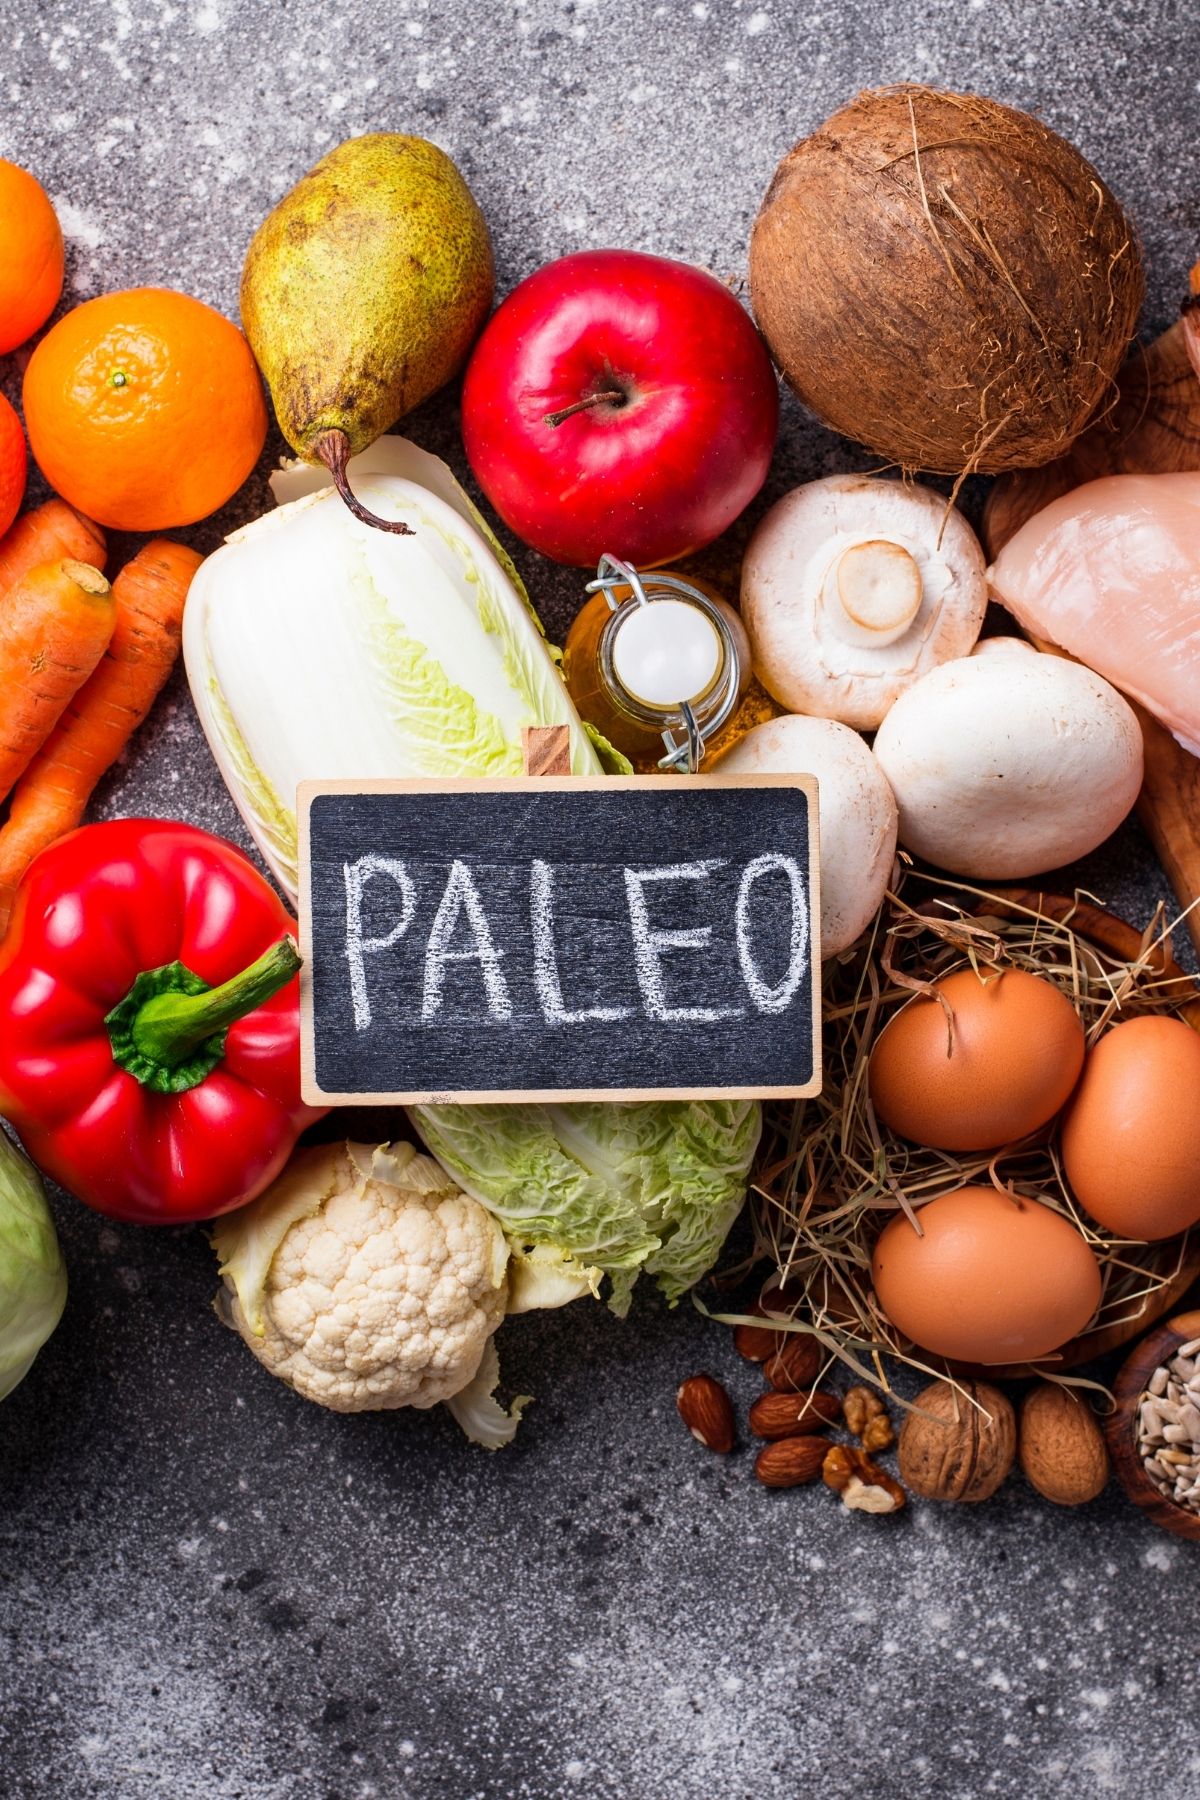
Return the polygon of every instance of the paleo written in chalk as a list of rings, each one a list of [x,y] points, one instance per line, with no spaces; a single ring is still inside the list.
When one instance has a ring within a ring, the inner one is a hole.
[[[786,1012],[806,974],[810,940],[809,904],[804,876],[794,857],[771,850],[749,859],[740,870],[734,907],[733,936],[745,998],[737,1004],[673,1006],[667,955],[689,952],[702,957],[712,942],[712,923],[680,927],[667,924],[673,883],[703,884],[730,859],[716,857],[657,866],[612,870],[623,879],[629,928],[628,948],[644,1015],[657,1022],[702,1024],[755,1012],[768,1015]],[[472,1009],[471,1022],[509,1023],[514,1009],[504,969],[506,950],[493,929],[483,894],[467,860],[455,858],[440,894],[425,941],[418,994],[413,994],[413,1016],[425,1025],[448,1024],[444,991],[447,967],[463,963],[477,966],[482,1011]],[[355,1031],[368,1031],[373,1023],[370,971],[413,930],[420,899],[417,879],[403,859],[368,853],[342,865],[345,896],[345,950]],[[568,1006],[564,995],[555,925],[558,878],[554,864],[534,857],[529,865],[527,922],[535,991],[545,1022],[557,1026],[632,1017],[632,1006]],[[790,892],[790,927],[787,964],[781,973],[764,971],[756,952],[753,903],[756,886],[767,877],[785,878]],[[386,930],[367,936],[365,917],[368,888],[383,882],[392,884],[394,911]]]

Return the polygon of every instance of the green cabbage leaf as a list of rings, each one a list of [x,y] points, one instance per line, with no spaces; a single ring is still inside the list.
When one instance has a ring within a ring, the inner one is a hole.
[[[0,1129],[0,1400],[4,1399],[25,1376],[59,1321],[66,1301],[67,1277],[42,1181],[34,1167]]]
[[[462,1187],[495,1215],[512,1244],[528,1249],[551,1246],[580,1267],[597,1269],[610,1279],[609,1306],[623,1316],[639,1273],[651,1274],[672,1304],[713,1266],[742,1205],[761,1131],[761,1109],[755,1101],[654,1102],[545,1105],[423,1105],[409,1113],[427,1148]]]

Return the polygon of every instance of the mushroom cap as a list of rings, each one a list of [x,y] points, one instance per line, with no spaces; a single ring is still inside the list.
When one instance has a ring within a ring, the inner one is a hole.
[[[969,655],[980,631],[987,602],[985,558],[967,520],[936,491],[914,483],[844,473],[803,484],[780,499],[763,518],[750,540],[743,567],[740,610],[751,640],[755,672],[773,697],[791,712],[833,718],[860,729],[875,729],[901,693],[937,664]],[[838,598],[836,568],[844,552],[867,543],[898,547],[908,555],[894,560],[916,566],[920,579],[920,605],[909,623],[889,641],[874,641],[847,617]]]
[[[851,945],[869,924],[882,901],[892,871],[897,839],[897,808],[890,787],[870,748],[856,732],[834,720],[791,715],[772,719],[751,729],[720,762],[719,773],[808,773],[815,777],[819,790],[821,957],[830,958]]]
[[[911,851],[948,872],[976,878],[1020,879],[1062,866],[1090,852],[1115,830],[1135,803],[1143,776],[1142,731],[1130,706],[1103,678],[1078,663],[1037,651],[1017,638],[988,639],[974,655],[933,669],[897,700],[875,737],[874,752],[893,788],[900,812],[900,841]]]

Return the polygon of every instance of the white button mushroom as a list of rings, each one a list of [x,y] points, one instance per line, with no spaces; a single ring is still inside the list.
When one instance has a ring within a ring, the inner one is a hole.
[[[860,729],[875,729],[899,694],[937,664],[967,655],[979,636],[987,600],[984,555],[967,521],[935,491],[912,483],[847,474],[810,482],[785,495],[762,519],[746,551],[741,588],[741,613],[751,640],[755,672],[776,701],[793,712],[834,718]]]
[[[875,738],[874,752],[890,782],[900,810],[900,840],[911,852],[952,873],[977,878],[1020,879],[1056,868],[1090,852],[1118,826],[1136,801],[1142,778],[1143,746],[1140,726],[1130,706],[1105,680],[1080,664],[1037,651],[1019,639],[999,638],[984,641],[975,654],[933,670],[895,702]]]
[[[719,774],[807,773],[816,777],[819,793],[821,944],[823,958],[832,957],[852,944],[869,924],[882,901],[892,870],[897,838],[897,809],[890,787],[869,747],[855,731],[830,719],[784,716],[756,726],[719,762]]]

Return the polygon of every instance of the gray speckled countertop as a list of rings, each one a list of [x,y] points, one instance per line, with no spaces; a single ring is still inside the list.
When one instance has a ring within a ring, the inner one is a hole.
[[[202,1233],[120,1229],[57,1196],[72,1291],[63,1326],[0,1416],[0,1791],[7,1800],[501,1800],[682,1800],[1100,1795],[1179,1800],[1200,1795],[1194,1722],[1200,1561],[1109,1494],[1073,1515],[1044,1506],[1016,1478],[982,1510],[917,1507],[897,1523],[843,1514],[822,1490],[772,1495],[755,1484],[747,1448],[720,1462],[688,1440],[672,1411],[677,1379],[708,1365],[747,1403],[758,1384],[721,1329],[643,1293],[623,1325],[598,1308],[512,1321],[501,1338],[507,1382],[538,1395],[513,1449],[493,1459],[469,1447],[443,1415],[335,1417],[303,1404],[263,1373],[211,1312],[214,1260]],[[780,153],[859,85],[906,77],[974,88],[1041,111],[1095,161],[1138,220],[1149,269],[1148,332],[1167,323],[1199,246],[1200,35],[1184,0],[839,0],[834,6],[749,0],[352,0],[338,8],[297,0],[0,0],[0,152],[33,168],[53,194],[69,236],[72,295],[152,281],[180,287],[235,315],[240,262],[253,225],[315,157],[344,136],[382,127],[430,134],[460,161],[492,224],[502,292],[541,262],[576,246],[616,244],[675,254],[738,277],[757,200]],[[242,839],[180,683],[102,796],[101,812],[177,814]],[[1081,872],[1089,888],[1141,918],[1166,887],[1133,824]],[[850,463],[849,453],[788,405],[770,493]],[[405,429],[463,469],[453,395],[414,414]],[[519,553],[552,630],[562,631],[578,580]],[[192,534],[202,549],[265,506],[265,465],[230,509]]]

